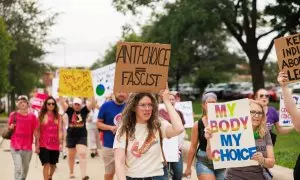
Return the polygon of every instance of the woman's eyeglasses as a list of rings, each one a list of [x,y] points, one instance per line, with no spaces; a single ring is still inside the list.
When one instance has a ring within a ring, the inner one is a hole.
[[[51,106],[55,106],[55,103],[47,103],[48,106],[53,105]]]
[[[262,98],[264,97],[269,98],[271,96],[268,94],[260,94],[259,97]]]
[[[264,112],[260,111],[251,110],[250,112],[251,116],[258,116],[259,117],[263,115],[263,113]]]
[[[138,106],[142,109],[148,109],[146,108],[151,109],[153,108],[153,104],[138,104]]]

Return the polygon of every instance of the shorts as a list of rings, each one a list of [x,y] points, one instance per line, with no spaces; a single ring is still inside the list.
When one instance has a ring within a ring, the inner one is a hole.
[[[58,163],[59,156],[60,152],[57,150],[49,150],[45,148],[41,147],[40,148],[39,158],[42,164],[43,165],[48,163],[52,165],[56,165],[54,164]]]
[[[196,168],[197,176],[204,174],[210,174],[215,175],[216,179],[217,180],[224,180],[224,175],[225,169],[219,169],[215,170],[211,167],[210,167],[205,163],[201,162],[198,158],[195,165]],[[197,156],[201,158],[199,159],[203,159],[207,158],[207,155],[205,151],[200,150],[197,152]]]
[[[115,170],[115,166],[114,153],[113,148],[108,148],[104,147],[102,151],[102,155],[104,163],[105,169],[105,174],[114,174]]]
[[[87,146],[87,137],[84,137],[80,138],[67,138],[66,143],[66,147],[69,148],[75,148],[77,144],[79,144]]]

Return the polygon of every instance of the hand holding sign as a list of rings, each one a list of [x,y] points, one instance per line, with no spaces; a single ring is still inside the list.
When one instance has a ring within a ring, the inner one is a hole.
[[[283,72],[279,72],[277,79],[278,83],[279,81],[280,86],[284,86],[287,85],[288,79],[288,77],[286,73],[282,71]]]

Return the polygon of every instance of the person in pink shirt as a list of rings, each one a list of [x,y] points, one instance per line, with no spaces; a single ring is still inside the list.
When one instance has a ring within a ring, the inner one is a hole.
[[[15,180],[25,180],[27,176],[32,155],[33,136],[35,136],[35,144],[36,150],[35,148],[36,153],[39,153],[39,145],[38,126],[38,121],[36,117],[33,113],[28,112],[29,105],[27,96],[22,95],[18,97],[17,106],[18,110],[10,114],[9,118],[8,125],[10,129],[14,129],[14,132],[11,138],[11,143],[10,141],[11,148],[11,152],[14,164],[14,172]]]
[[[39,157],[41,162],[43,166],[43,174],[44,180],[51,180],[56,168],[56,163],[58,163],[60,146],[63,140],[62,122],[59,114],[56,100],[50,95],[44,102],[39,114],[40,132],[40,140],[39,138],[40,150]]]

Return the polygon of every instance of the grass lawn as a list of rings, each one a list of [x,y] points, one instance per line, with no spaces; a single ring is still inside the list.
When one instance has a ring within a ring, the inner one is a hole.
[[[296,162],[298,155],[300,152],[300,133],[294,132],[291,133],[287,135],[278,135],[277,138],[276,144],[274,150],[275,154],[276,164],[282,166],[289,168],[293,168]],[[193,102],[193,106],[194,114],[196,115],[200,115],[201,113],[201,108],[200,102]],[[272,102],[271,101],[270,106],[276,107],[274,108],[279,109],[279,102]],[[189,128],[185,130],[188,135],[189,139],[190,139],[191,132],[191,128]],[[200,119],[197,116],[194,120],[196,121]]]

